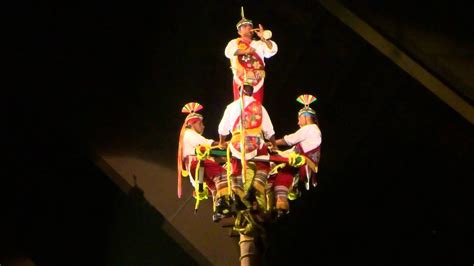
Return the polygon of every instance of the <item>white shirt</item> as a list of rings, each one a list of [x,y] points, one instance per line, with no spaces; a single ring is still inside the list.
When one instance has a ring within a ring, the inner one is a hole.
[[[299,143],[301,147],[305,153],[312,150],[316,148],[320,145],[322,141],[321,132],[319,128],[316,124],[309,124],[302,127],[292,134],[287,135],[283,136],[285,141],[290,147]]]
[[[250,42],[250,46],[256,50],[255,52],[261,57],[264,62],[264,58],[269,58],[276,54],[278,50],[278,48],[277,44],[273,41],[269,40],[272,44],[272,48],[270,49],[263,41],[259,40],[253,40]],[[225,56],[231,60],[237,57],[235,53],[238,49],[238,42],[240,38],[239,38],[229,41],[225,49]]]
[[[233,128],[236,121],[240,116],[241,112],[240,105],[240,99],[233,102],[227,106],[223,116],[219,124],[218,129],[218,133],[221,135],[226,136],[231,133]],[[262,123],[261,128],[264,135],[265,139],[269,139],[275,134],[273,126],[267,111],[263,105],[262,107]],[[244,108],[248,106],[248,105],[256,100],[251,96],[244,95]]]
[[[211,145],[215,141],[211,139],[207,139],[192,129],[186,129],[184,133],[183,140],[183,159],[190,155],[195,155],[195,148],[199,145]]]

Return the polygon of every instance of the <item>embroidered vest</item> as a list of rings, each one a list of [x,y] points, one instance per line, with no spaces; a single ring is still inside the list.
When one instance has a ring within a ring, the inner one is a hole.
[[[243,120],[245,140],[245,159],[250,159],[256,156],[257,152],[261,145],[262,139],[261,131],[262,117],[262,105],[257,101],[253,101],[244,109],[243,116]],[[231,143],[231,147],[230,148],[234,156],[241,158],[241,121],[239,116],[234,125],[233,128]]]
[[[245,78],[249,81],[252,81],[252,86],[256,86],[263,80],[265,76],[264,63],[263,59],[255,52],[250,54],[238,55],[236,60],[232,66],[235,70],[237,76],[241,82],[246,82]],[[245,41],[240,38],[237,39],[238,45],[238,49],[247,49],[251,44]]]

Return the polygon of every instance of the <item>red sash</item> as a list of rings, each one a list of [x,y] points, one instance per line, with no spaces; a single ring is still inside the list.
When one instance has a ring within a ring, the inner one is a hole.
[[[304,155],[309,159],[317,166],[318,166],[320,159],[320,146],[317,147],[307,152],[303,152],[303,150],[299,142],[295,147],[295,151],[300,154]]]

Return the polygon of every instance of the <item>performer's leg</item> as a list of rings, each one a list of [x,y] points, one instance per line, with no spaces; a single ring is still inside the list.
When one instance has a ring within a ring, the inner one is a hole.
[[[231,160],[232,171],[231,176],[231,187],[233,192],[241,198],[245,196],[243,180],[241,174],[242,169],[240,160],[237,159],[233,157]]]
[[[258,167],[253,181],[253,186],[256,190],[257,191],[263,194],[264,192],[265,194],[265,188],[267,180],[268,171],[265,169],[258,169]]]
[[[225,216],[230,214],[231,210],[230,203],[230,197],[228,184],[227,177],[225,172],[224,171],[221,175],[217,175],[214,179],[214,181],[216,188],[216,195],[214,203],[215,208],[215,212],[221,214]]]
[[[217,181],[221,181],[219,180],[222,179],[226,181],[225,174],[225,169],[220,165],[214,161],[212,160],[207,160],[207,159],[203,161],[203,166],[205,170],[204,174],[205,176],[205,181],[207,185],[211,191],[215,190],[218,195],[215,196],[219,196],[222,192],[219,192],[219,188],[217,186],[216,179],[217,177]],[[227,182],[223,183],[222,181],[221,188],[223,186],[227,187]],[[225,177],[221,178],[221,176]]]
[[[274,184],[274,189],[276,205],[277,214],[280,216],[284,214],[288,213],[289,209],[288,195],[289,189],[292,184],[293,180],[293,172],[290,168],[286,167],[281,169],[276,176]]]
[[[220,197],[227,196],[230,194],[229,191],[227,177],[225,173],[221,173],[223,174],[217,175],[215,176],[213,180],[214,184],[216,188],[216,197]]]
[[[267,210],[271,210],[274,209],[275,204],[275,200],[274,185],[276,174],[275,174],[268,177],[267,182],[265,189],[267,204]]]
[[[267,204],[266,195],[266,191],[267,179],[269,171],[269,164],[264,162],[256,162],[256,169],[254,179],[253,177],[252,189],[250,189],[247,195],[247,199],[248,197],[250,202],[255,201],[258,203],[258,207],[266,211]]]

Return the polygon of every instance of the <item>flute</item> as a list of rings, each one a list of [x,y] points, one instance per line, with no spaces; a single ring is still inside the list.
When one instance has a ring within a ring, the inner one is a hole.
[[[269,30],[264,30],[263,33],[263,38],[266,39],[270,39],[272,36],[272,32]],[[258,28],[253,28],[255,29],[251,29],[251,31],[256,32],[260,31],[260,29]]]

